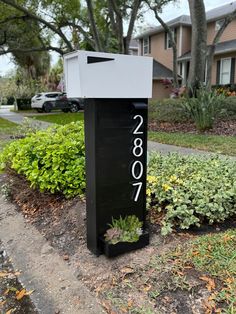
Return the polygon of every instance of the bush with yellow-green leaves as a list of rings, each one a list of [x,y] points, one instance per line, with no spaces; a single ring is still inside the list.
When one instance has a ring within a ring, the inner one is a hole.
[[[84,133],[83,122],[73,122],[64,126],[54,126],[45,130],[29,133],[25,138],[11,142],[0,155],[0,169],[10,168],[14,170],[19,174],[24,176],[30,183],[32,188],[38,188],[42,191],[47,191],[53,193],[63,193],[67,198],[84,194],[85,190],[85,156]]]
[[[172,154],[165,156],[156,153],[151,156],[148,169],[147,186],[148,207],[165,214],[162,229],[162,234],[165,235],[171,232],[175,226],[181,229],[187,229],[193,226],[200,226],[205,223],[210,224],[217,222],[222,222],[228,218],[236,215],[236,162],[231,160],[221,159],[217,157],[207,158],[196,156],[183,156],[176,154]]]

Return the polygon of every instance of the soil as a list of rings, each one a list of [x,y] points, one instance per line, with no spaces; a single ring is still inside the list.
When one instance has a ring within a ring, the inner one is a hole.
[[[158,225],[150,225],[151,244],[147,247],[112,259],[109,259],[102,255],[98,257],[94,256],[86,247],[86,222],[85,201],[78,198],[67,200],[61,195],[51,195],[30,189],[27,182],[21,177],[12,173],[0,177],[0,185],[8,182],[8,197],[17,204],[18,210],[22,212],[28,222],[32,223],[45,237],[55,249],[57,249],[66,262],[73,268],[78,279],[82,281],[92,292],[97,294],[106,312],[112,314],[128,313],[147,314],[177,313],[181,314],[206,313],[209,299],[211,292],[206,289],[206,284],[198,278],[203,275],[196,271],[192,266],[176,265],[174,259],[163,260],[163,254],[175,249],[179,245],[184,245],[197,234],[176,233],[164,239],[160,234],[160,229]],[[221,289],[221,283],[219,283],[217,289]]]
[[[14,270],[10,261],[0,242],[0,313],[5,313],[26,314],[33,314],[38,313],[34,307],[31,301],[29,296],[23,296],[22,299],[18,300],[17,301],[16,294],[17,291],[22,291],[23,288],[20,283],[18,279],[18,274],[21,274]]]
[[[199,133],[194,124],[195,123],[189,122],[174,123],[168,122],[150,122],[149,125],[149,131],[153,131],[166,132],[173,133],[177,132],[182,133],[201,134],[212,135],[221,135],[232,136],[236,136],[236,120],[233,120],[229,121],[219,121],[215,123],[213,129],[206,131],[203,133]]]

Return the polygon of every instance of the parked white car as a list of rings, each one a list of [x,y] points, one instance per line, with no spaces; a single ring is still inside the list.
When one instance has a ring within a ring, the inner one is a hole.
[[[55,105],[55,104],[57,97],[62,93],[56,92],[47,92],[45,93],[40,93],[34,96],[31,100],[31,106],[33,109],[37,109],[38,112],[44,112],[42,111],[49,112],[50,112]]]
[[[35,109],[39,112],[49,112],[54,109],[60,109],[65,112],[76,112],[84,108],[84,104],[82,99],[76,98],[72,98],[68,99],[66,93],[56,92],[43,92],[45,93],[40,93],[34,96],[31,100],[31,107]]]

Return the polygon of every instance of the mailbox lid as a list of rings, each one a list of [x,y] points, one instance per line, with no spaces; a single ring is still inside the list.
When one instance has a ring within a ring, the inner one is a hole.
[[[149,57],[135,56],[85,51],[78,51],[64,55],[64,68],[67,96],[70,97],[93,98],[152,98],[152,88],[153,58]]]

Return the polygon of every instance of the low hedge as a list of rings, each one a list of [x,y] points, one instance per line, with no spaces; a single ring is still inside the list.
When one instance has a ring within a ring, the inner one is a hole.
[[[27,98],[19,98],[17,99],[16,99],[18,110],[30,110],[31,108],[31,99]]]
[[[4,150],[0,156],[0,165],[2,170],[9,167],[25,177],[31,183],[31,187],[38,188],[42,191],[48,191],[52,193],[63,193],[67,198],[83,194],[85,190],[85,159],[84,132],[83,123],[79,122],[73,122],[64,126],[52,127],[46,130],[36,132],[30,134],[24,138],[10,143]]]
[[[197,156],[183,156],[176,154],[172,154],[165,156],[156,153],[151,156],[148,169],[147,186],[148,206],[158,212],[162,212],[164,216],[162,231],[164,235],[170,233],[174,227],[178,227],[182,229],[187,229],[193,226],[200,226],[205,223],[210,224],[217,222],[222,222],[226,219],[236,214],[236,162],[231,160],[224,160],[216,157],[207,159]]]
[[[166,99],[157,101],[150,101],[148,107],[149,118],[149,122],[184,122],[190,120],[190,117],[188,113],[183,107],[182,105],[183,99],[179,98],[181,99]]]
[[[160,122],[179,123],[183,122],[192,121],[190,114],[186,110],[182,104],[187,100],[184,98],[177,99],[167,99],[156,101],[153,100],[149,102],[149,107],[148,105],[149,113],[149,122],[155,122],[159,123]],[[236,97],[227,97],[222,100],[220,106],[219,110],[218,119],[231,120],[236,118]]]

